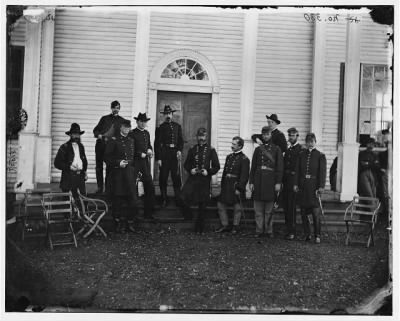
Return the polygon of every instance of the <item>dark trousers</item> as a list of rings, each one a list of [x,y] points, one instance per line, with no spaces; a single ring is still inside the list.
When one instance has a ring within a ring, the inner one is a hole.
[[[95,147],[95,151],[96,171],[96,178],[98,189],[99,189],[103,190],[104,184],[103,170],[104,166],[104,155],[106,143],[103,139],[97,139]],[[110,171],[110,167],[106,165],[106,181],[105,183],[107,187],[107,182]]]
[[[160,168],[159,177],[159,182],[161,193],[166,192],[168,180],[169,173],[171,173],[171,176],[175,193],[179,192],[181,187],[181,178],[178,170],[177,149],[173,148],[166,148],[163,150],[162,165]],[[176,197],[179,195],[175,195]]]
[[[197,232],[202,233],[204,230],[204,219],[206,204],[205,202],[202,202],[198,203],[198,210],[194,212],[193,217],[194,224],[194,228],[195,232]]]
[[[289,234],[296,234],[296,193],[293,192],[293,185],[287,184],[289,185],[284,185],[283,194],[283,206],[285,214],[285,223],[288,235]]]
[[[112,213],[114,220],[118,221],[122,219],[126,219],[129,222],[133,222],[136,217],[137,210],[136,201],[135,199],[130,196],[119,196],[113,195],[112,200]]]
[[[81,195],[86,195],[86,189],[84,177],[81,173],[76,175],[73,171],[72,173],[71,171],[69,180],[70,184],[69,188],[62,188],[62,192],[67,192],[71,191],[72,195],[76,202],[76,204],[80,204],[78,194],[78,189]]]
[[[318,208],[302,208],[301,211],[301,215],[304,232],[306,236],[311,235],[310,226],[310,220],[308,214],[312,214],[313,219],[314,231],[314,236],[316,237],[320,237],[321,233],[321,210],[318,206]]]
[[[142,173],[141,180],[143,182],[144,194],[144,213],[145,217],[151,217],[154,208],[155,198],[155,190],[150,170],[150,164],[147,158],[142,159],[135,159],[135,179],[140,171],[141,175]]]

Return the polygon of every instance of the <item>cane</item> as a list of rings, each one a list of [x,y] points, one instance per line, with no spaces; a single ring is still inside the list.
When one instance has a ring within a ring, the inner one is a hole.
[[[321,195],[322,194],[318,192],[318,190],[315,191],[316,196],[318,199],[319,203],[319,207],[320,207],[323,220],[324,226],[326,226],[326,222],[324,209],[322,205]]]
[[[182,164],[181,157],[177,157],[178,159],[178,166],[177,173],[180,179],[181,187],[183,186],[182,175]]]

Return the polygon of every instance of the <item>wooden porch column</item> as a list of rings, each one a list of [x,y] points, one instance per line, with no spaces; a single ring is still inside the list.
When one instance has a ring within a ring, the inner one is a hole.
[[[326,23],[314,23],[314,35],[313,58],[312,90],[311,115],[311,131],[315,133],[318,142],[321,142],[323,139],[323,108],[324,86],[325,69],[326,27]],[[324,20],[324,16],[322,14],[320,19]]]
[[[37,146],[41,146],[36,151],[36,155],[35,162],[36,166],[35,171],[35,182],[40,183],[50,183],[51,177],[51,168],[52,164],[51,153],[51,146],[52,142],[51,129],[52,101],[52,86],[53,64],[54,41],[55,13],[55,8],[47,8],[46,13],[47,18],[42,23],[42,34],[41,55],[39,99],[39,116]]]
[[[254,148],[253,147],[253,143],[251,137],[253,130],[252,126],[253,120],[253,113],[255,89],[256,63],[256,54],[258,35],[258,11],[247,10],[249,11],[245,13],[243,46],[242,63],[242,77],[241,84],[240,107],[240,136],[244,139],[245,143],[243,152],[251,159]]]
[[[137,19],[136,42],[134,72],[133,94],[132,113],[132,118],[137,116],[138,113],[147,111],[146,101],[147,97],[148,75],[149,40],[150,34],[150,11],[144,8],[137,11]],[[155,119],[152,119],[149,123],[149,125],[155,123]],[[149,128],[149,132],[152,133],[152,128]],[[134,123],[131,127],[135,127]]]
[[[37,125],[38,117],[39,93],[40,59],[42,28],[42,23],[33,23],[27,22],[25,50],[22,106],[27,113],[28,117],[27,126],[19,133],[19,151],[17,177],[17,182],[22,184],[19,190],[23,191],[34,188],[35,167],[36,143],[38,131]]]
[[[344,85],[343,124],[343,141],[339,143],[337,181],[337,185],[341,201],[347,201],[352,200],[353,196],[357,193],[358,164],[359,144],[357,140],[358,116],[359,96],[360,68],[360,23],[356,23],[349,19],[347,23],[346,48],[345,73]]]

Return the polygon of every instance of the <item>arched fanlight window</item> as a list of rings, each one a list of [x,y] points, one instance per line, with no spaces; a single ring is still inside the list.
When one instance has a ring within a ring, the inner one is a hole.
[[[201,64],[191,59],[182,58],[174,61],[167,65],[167,66],[163,71],[160,78],[172,78],[186,80],[209,80],[208,74]]]

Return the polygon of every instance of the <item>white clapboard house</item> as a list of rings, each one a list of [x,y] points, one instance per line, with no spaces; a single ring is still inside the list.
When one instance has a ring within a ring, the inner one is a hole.
[[[326,8],[231,9],[192,7],[89,7],[57,6],[31,8],[13,26],[10,42],[11,61],[15,65],[20,64],[20,103],[28,115],[28,123],[16,140],[9,142],[7,150],[7,182],[10,189],[17,182],[23,182],[21,189],[30,189],[41,183],[54,183],[60,180],[61,172],[52,165],[59,146],[69,138],[65,134],[72,122],[78,122],[85,133],[82,137],[89,163],[89,183],[95,183],[95,140],[92,131],[102,115],[109,113],[111,101],[118,100],[121,104],[121,115],[132,120],[140,112],[146,112],[151,119],[148,127],[153,140],[155,129],[160,121],[160,111],[167,103],[177,110],[177,120],[182,123],[185,142],[184,156],[190,146],[195,143],[195,130],[202,125],[209,129],[212,145],[217,149],[222,169],[233,136],[239,135],[245,139],[245,152],[250,158],[254,147],[250,135],[259,132],[266,123],[265,115],[275,113],[282,122],[279,127],[285,134],[288,127],[298,127],[302,144],[307,132],[315,132],[320,149],[326,154],[329,168],[334,158],[339,156],[337,180],[339,191],[336,196],[341,200],[350,200],[357,191],[357,158],[362,140],[369,136],[379,138],[380,130],[392,127],[391,85],[392,43],[388,40],[392,27],[373,22],[367,9],[353,10],[337,10]],[[223,170],[212,181],[217,187]]]

